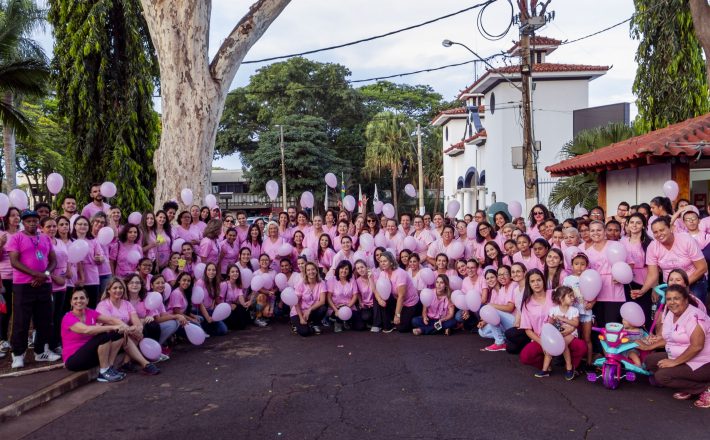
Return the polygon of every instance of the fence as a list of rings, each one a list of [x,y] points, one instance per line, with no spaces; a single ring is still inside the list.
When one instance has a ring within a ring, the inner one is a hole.
[[[551,208],[549,202],[550,195],[554,187],[558,181],[558,179],[554,179],[550,180],[538,180],[538,197],[539,203],[543,204],[549,208],[554,214],[556,218],[562,220],[571,216],[572,213],[566,210],[561,207],[557,207],[554,209]]]

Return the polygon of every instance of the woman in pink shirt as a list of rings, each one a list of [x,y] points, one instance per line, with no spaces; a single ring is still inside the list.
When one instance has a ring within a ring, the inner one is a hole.
[[[668,287],[666,291],[666,300],[667,310],[663,318],[661,337],[653,336],[638,341],[640,349],[650,351],[665,347],[664,352],[653,352],[646,359],[646,365],[654,375],[654,379],[664,387],[678,389],[672,396],[678,400],[687,400],[696,395],[700,396],[693,404],[699,408],[710,408],[710,329],[710,320],[706,314],[697,309],[686,288],[677,285]]]
[[[167,311],[176,315],[181,315],[187,320],[200,326],[200,319],[192,313],[192,307],[190,303],[192,293],[193,283],[191,275],[185,272],[181,272],[172,286],[172,289],[167,302]],[[182,335],[185,336],[184,331],[181,331]]]
[[[544,267],[541,261],[532,253],[530,237],[526,234],[522,234],[516,239],[516,243],[519,250],[513,257],[513,262],[523,263],[528,270],[533,269],[537,269],[542,271]]]
[[[422,279],[420,275],[421,273],[421,268],[420,259],[418,254],[411,254],[408,260],[407,272],[412,279],[415,286],[418,292],[427,287],[426,283]]]
[[[75,284],[77,288],[84,288],[89,299],[89,308],[96,307],[100,293],[99,266],[106,260],[101,246],[91,233],[89,221],[85,216],[80,216],[75,220],[73,230],[71,235],[74,240],[84,240],[88,245],[89,251],[81,262],[77,263],[77,280]]]
[[[669,218],[661,217],[654,221],[651,226],[655,239],[648,247],[646,253],[646,263],[649,271],[641,289],[631,291],[632,296],[644,294],[649,291],[658,283],[659,271],[663,274],[662,279],[667,280],[669,272],[673,269],[682,269],[688,274],[690,282],[690,291],[704,303],[707,295],[707,277],[708,265],[696,241],[685,233],[674,233],[671,228]]]
[[[153,262],[155,262],[157,257],[157,248],[159,244],[157,240],[155,215],[151,212],[145,212],[142,216],[139,228],[141,236],[141,243],[143,254]]]
[[[536,204],[531,210],[528,218],[529,224],[526,231],[531,240],[535,240],[538,238],[542,237],[541,230],[544,226],[544,222],[549,218],[550,218],[550,214],[546,206],[542,204]]]
[[[521,363],[532,366],[539,370],[543,367],[544,354],[540,337],[543,325],[546,321],[550,309],[553,305],[551,291],[545,289],[546,284],[543,273],[537,269],[532,269],[527,272],[525,280],[525,286],[521,306],[521,316],[520,329],[525,330],[527,336],[531,342],[526,345],[520,353]],[[587,347],[583,340],[576,338],[569,343],[569,347],[574,369],[578,368],[582,358],[586,355]]]
[[[120,279],[115,278],[108,282],[107,290],[103,294],[101,300],[97,306],[96,311],[101,315],[116,318],[128,326],[124,333],[128,336],[124,348],[125,352],[131,360],[139,364],[144,374],[154,375],[160,373],[160,370],[151,363],[147,361],[138,348],[137,342],[143,338],[143,325],[137,314],[136,310],[128,300],[126,284]],[[122,372],[134,372],[139,371],[130,361],[121,367]],[[140,286],[141,281],[136,277],[131,281]]]
[[[176,279],[179,272],[178,264],[179,266],[180,253],[174,251],[170,256],[167,266],[161,271],[161,275],[165,278],[165,280],[168,284],[172,285]]]
[[[44,234],[51,238],[56,260],[56,265],[51,274],[52,284],[53,325],[49,340],[49,349],[61,355],[61,322],[64,314],[63,309],[63,305],[65,301],[68,260],[67,247],[62,241],[56,238],[57,228],[57,224],[55,220],[50,217],[46,217],[40,220],[40,225]]]
[[[211,316],[216,306],[225,300],[221,295],[221,292],[216,264],[211,262],[206,264],[202,278],[196,281],[193,290],[198,287],[202,289],[204,293],[203,301],[198,305],[199,313],[203,319],[202,327],[211,336],[222,336],[226,334],[228,330],[226,324],[222,321],[214,321]]]
[[[13,270],[10,261],[9,253],[5,247],[11,237],[19,231],[20,217],[20,211],[14,207],[10,207],[6,215],[3,219],[4,230],[0,232],[0,275],[3,285],[5,302],[7,310],[7,314],[0,314],[0,349],[5,350],[10,349],[9,340],[9,324],[12,314],[13,282],[12,284]]]
[[[299,335],[304,337],[314,334],[320,334],[321,330],[319,326],[326,314],[327,310],[325,303],[328,289],[325,282],[321,281],[318,268],[316,264],[312,262],[307,262],[305,268],[305,273],[303,282],[297,285],[295,291],[299,301],[291,308],[290,313],[291,325]]]
[[[357,260],[355,263],[355,273],[354,275],[358,290],[358,306],[362,322],[371,327],[373,317],[374,283],[374,279],[370,270],[364,260]]]
[[[126,279],[127,293],[127,299],[134,308],[143,326],[143,336],[155,340],[162,346],[178,330],[179,325],[174,314],[168,314],[162,302],[157,309],[149,310],[146,306],[144,301],[148,292],[142,279],[136,274],[130,276]],[[168,360],[168,356],[162,355],[160,361]],[[179,319],[186,323],[185,317],[180,316]],[[140,283],[135,283],[137,279]]]
[[[458,276],[457,272],[453,269],[449,269],[449,260],[448,256],[444,253],[440,253],[435,257],[434,271],[436,274],[440,274],[447,275],[448,278],[451,279],[451,277]]]
[[[591,244],[585,247],[585,253],[589,260],[589,268],[597,271],[601,277],[602,283],[601,290],[597,297],[593,310],[597,326],[602,327],[609,322],[621,322],[620,307],[626,301],[623,285],[614,280],[611,273],[611,269],[612,265],[608,259],[607,253],[608,243],[606,237],[604,224],[602,221],[594,220],[589,224],[589,231]]]
[[[427,251],[430,244],[434,242],[434,238],[429,230],[425,227],[423,217],[420,215],[415,215],[413,221],[413,227],[414,229],[413,236],[417,243],[417,249],[412,249],[412,251],[418,252],[420,259],[423,263],[426,263]]]
[[[504,255],[498,245],[495,241],[489,241],[483,246],[484,254],[483,264],[482,265],[484,268],[490,266],[494,267],[496,269],[504,265],[503,260]]]
[[[495,308],[500,318],[500,323],[497,325],[493,325],[481,320],[478,325],[478,332],[481,337],[494,339],[494,343],[484,348],[483,351],[506,351],[505,331],[513,327],[515,320],[514,309],[515,291],[518,287],[517,283],[511,281],[510,266],[502,266],[497,269],[497,274],[498,288],[492,290],[489,296],[488,304]]]
[[[319,238],[317,251],[314,254],[323,278],[332,266],[335,254],[330,236],[324,232]]]
[[[217,264],[220,257],[220,253],[218,241],[222,226],[221,220],[216,219],[214,220],[210,220],[203,232],[203,237],[198,248],[198,254],[202,263],[212,263]]]
[[[443,330],[448,336],[457,323],[455,317],[455,308],[450,298],[451,292],[447,275],[438,275],[435,281],[435,295],[433,300],[429,306],[423,308],[421,315],[413,317],[412,322],[413,327],[412,332],[415,335],[427,335],[436,333]]]
[[[393,323],[399,332],[409,332],[412,328],[412,319],[418,314],[420,309],[419,296],[412,280],[409,276],[406,271],[398,267],[395,258],[391,253],[386,251],[381,254],[379,260],[381,272],[380,279],[385,278],[390,282],[391,288],[391,294],[387,301],[383,301],[377,290],[375,291],[377,302],[375,306],[376,320],[376,324],[381,324],[386,333]],[[377,319],[379,313],[379,322]]]
[[[621,238],[620,242],[626,250],[627,254],[626,262],[631,266],[633,273],[633,280],[625,290],[628,289],[627,300],[635,302],[640,305],[646,316],[646,323],[651,323],[653,319],[651,314],[652,306],[652,293],[638,295],[633,292],[642,287],[646,279],[648,270],[646,264],[646,250],[652,241],[647,233],[646,218],[637,212],[629,216],[626,222],[626,235]]]
[[[568,274],[564,266],[564,257],[562,251],[556,248],[551,248],[547,253],[543,272],[547,281],[547,289],[553,290],[562,285],[562,282]]]
[[[189,229],[196,235],[199,241],[203,236],[203,232],[207,224],[206,222],[209,221],[209,208],[205,207],[206,209],[206,214],[205,221],[202,220],[201,215],[201,211],[200,207],[196,205],[192,205],[190,208],[191,223]]]
[[[293,234],[293,230],[289,225],[289,218],[287,213],[283,211],[279,213],[278,220],[278,225],[279,235],[286,243],[291,242]]]
[[[236,230],[230,227],[225,234],[225,239],[221,242],[220,249],[220,255],[218,263],[222,277],[226,279],[227,277],[228,266],[236,263],[239,257],[239,247],[237,241],[238,234]]]
[[[143,257],[142,248],[140,244],[140,236],[138,227],[134,225],[128,224],[122,228],[117,241],[110,246],[109,253],[109,257],[114,274],[118,277],[124,277],[136,271],[136,266],[138,261],[130,261],[132,257],[128,254],[136,254],[139,256],[138,260]]]
[[[250,251],[252,256],[257,256],[262,254],[262,236],[261,231],[256,223],[254,223],[249,227],[246,239],[242,245],[242,247],[247,247]]]
[[[103,244],[99,243],[104,255],[103,261],[98,265],[99,277],[99,292],[104,292],[108,282],[113,276],[110,262],[108,257],[109,255],[109,248],[110,244]],[[95,237],[97,237],[99,232],[107,223],[107,216],[102,212],[98,212],[90,219],[91,223],[91,234]],[[117,240],[114,236],[114,242]]]
[[[159,270],[163,268],[167,265],[172,250],[172,228],[168,220],[167,214],[162,210],[158,210],[155,215],[155,229],[156,241],[158,245],[155,250],[156,252],[156,257],[157,267]]]
[[[334,332],[339,333],[346,329],[350,328],[360,331],[364,329],[364,324],[360,318],[359,311],[356,306],[358,299],[358,289],[357,284],[353,277],[352,265],[349,261],[345,260],[339,263],[334,269],[335,277],[327,281],[328,292],[327,293],[327,303],[336,319],[334,327]],[[350,319],[346,321],[341,320],[338,316],[338,310],[342,307],[347,307],[351,309],[352,315]]]
[[[263,241],[262,246],[262,252],[268,255],[271,260],[271,270],[278,270],[279,249],[285,242],[283,238],[279,236],[279,227],[275,222],[271,221],[266,226],[266,236]]]
[[[276,308],[276,295],[277,289],[275,285],[276,270],[271,269],[271,258],[266,254],[261,254],[258,261],[259,267],[254,271],[253,276],[260,276],[266,280],[262,288],[257,292],[252,292],[255,297],[257,315],[255,322],[258,326],[263,327],[267,326],[270,319],[275,316]]]
[[[192,220],[190,212],[186,211],[182,211],[178,216],[178,226],[172,228],[173,240],[180,238],[194,247],[198,246],[200,242],[200,236],[195,230],[191,228]]]
[[[252,305],[252,300],[246,296],[246,288],[242,284],[241,272],[236,265],[230,264],[227,268],[227,277],[220,285],[220,296],[224,302],[230,305],[232,312],[225,322],[229,329],[238,330],[244,330],[251,321],[249,310]]]

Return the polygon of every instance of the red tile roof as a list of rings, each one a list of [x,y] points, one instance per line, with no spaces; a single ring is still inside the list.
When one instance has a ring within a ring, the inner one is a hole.
[[[448,153],[455,150],[459,149],[461,150],[465,149],[465,145],[479,138],[485,138],[488,136],[485,129],[455,144],[451,144],[450,147],[444,150],[444,153]]]
[[[675,124],[619,142],[612,144],[589,153],[571,158],[545,168],[550,173],[555,176],[568,176],[588,172],[597,172],[607,170],[628,168],[654,162],[665,157],[684,155],[694,157],[701,151],[706,155],[710,155],[710,113]],[[697,148],[696,144],[708,143],[708,146]]]
[[[583,65],[573,64],[543,63],[537,63],[532,66],[533,73],[575,72],[591,72],[606,71],[610,69],[610,66]],[[458,99],[461,99],[461,96],[468,93],[492,73],[501,74],[515,74],[520,72],[520,65],[513,65],[490,69],[476,81],[471,85],[460,92]]]
[[[552,38],[541,36],[533,36],[530,40],[530,46],[559,46],[563,41]],[[513,46],[506,52],[511,53],[519,46],[519,41],[515,41]]]
[[[431,122],[432,124],[438,119],[443,116],[448,115],[464,115],[468,112],[466,107],[458,107],[456,108],[448,109],[442,111],[433,118]],[[482,105],[478,107],[479,114],[485,112],[485,107]]]

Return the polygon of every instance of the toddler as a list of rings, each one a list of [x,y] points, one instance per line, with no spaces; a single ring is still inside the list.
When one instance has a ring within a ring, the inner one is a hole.
[[[593,317],[592,308],[596,301],[586,301],[582,295],[579,286],[579,276],[588,268],[589,262],[587,257],[584,253],[579,253],[572,257],[571,266],[571,275],[565,278],[562,284],[569,287],[573,290],[575,297],[575,306],[579,312],[579,317],[581,337],[587,345],[587,358],[586,360],[587,368],[591,368],[593,352],[592,347],[592,321]]]
[[[553,292],[553,301],[555,305],[550,310],[548,314],[548,322],[552,324],[560,331],[564,338],[565,344],[565,348],[563,354],[566,371],[564,376],[566,380],[570,380],[574,379],[575,374],[573,369],[569,345],[574,338],[577,337],[577,327],[579,324],[579,310],[574,306],[575,300],[575,294],[571,287],[564,286],[560,286]],[[549,373],[552,356],[545,353],[542,370],[535,374],[536,377],[544,377],[549,376]]]

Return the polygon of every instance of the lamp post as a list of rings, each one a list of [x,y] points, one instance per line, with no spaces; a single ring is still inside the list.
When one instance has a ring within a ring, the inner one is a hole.
[[[279,127],[280,131],[280,143],[281,163],[282,185],[282,207],[284,212],[288,211],[287,210],[287,205],[286,182],[285,170],[284,147],[284,142],[283,125],[275,125],[275,127]]]

